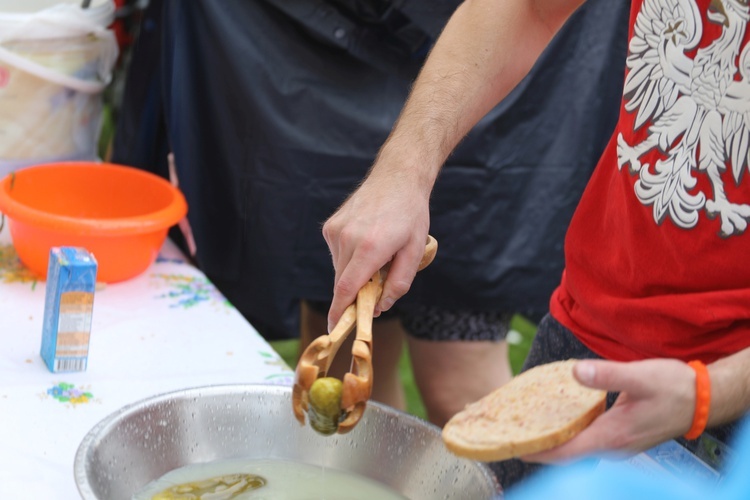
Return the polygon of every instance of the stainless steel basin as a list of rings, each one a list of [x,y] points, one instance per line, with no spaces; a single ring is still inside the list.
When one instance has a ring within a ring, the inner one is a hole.
[[[96,425],[85,437],[76,453],[74,471],[77,485],[83,499],[116,500],[129,498],[151,481],[176,468],[191,464],[237,458],[278,458],[354,472],[385,484],[413,500],[457,499],[480,500],[497,498],[499,488],[493,474],[485,465],[456,457],[447,451],[442,442],[439,429],[417,418],[376,403],[370,403],[359,425],[349,434],[324,437],[294,420],[291,405],[291,388],[259,385],[225,385],[183,390],[153,397],[123,408]]]

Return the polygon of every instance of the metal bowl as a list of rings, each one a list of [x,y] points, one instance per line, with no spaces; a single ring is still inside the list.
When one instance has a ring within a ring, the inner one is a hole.
[[[183,390],[153,397],[122,408],[95,426],[85,437],[76,453],[74,469],[76,482],[82,497],[88,500],[110,500],[129,499],[147,484],[174,469],[191,464],[238,458],[257,459],[277,458],[348,471],[379,481],[413,500],[454,499],[484,500],[496,498],[500,490],[493,473],[483,464],[459,458],[447,451],[442,442],[439,428],[386,406],[371,402],[358,426],[348,434],[325,437],[295,421],[291,406],[291,387],[252,385],[225,385]]]

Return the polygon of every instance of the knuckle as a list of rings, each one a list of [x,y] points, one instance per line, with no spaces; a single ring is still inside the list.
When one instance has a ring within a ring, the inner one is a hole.
[[[325,222],[322,227],[322,234],[326,242],[330,243],[332,239],[333,235],[333,229],[331,224],[329,219],[329,221]]]
[[[389,282],[388,286],[389,292],[389,296],[396,297],[401,297],[409,291],[411,283],[407,281],[403,280],[397,280]]]
[[[348,297],[354,294],[357,290],[353,283],[345,278],[340,278],[337,282],[334,287],[334,295],[337,296]]]
[[[376,239],[367,235],[360,240],[358,245],[361,252],[365,257],[370,256],[377,253],[378,249],[378,243]]]
[[[344,229],[339,217],[335,214],[323,222],[321,230],[324,235],[325,236],[333,238],[341,234]]]
[[[321,230],[323,236],[325,240],[329,243],[342,240],[343,228],[337,223],[335,219],[329,219],[323,223]]]

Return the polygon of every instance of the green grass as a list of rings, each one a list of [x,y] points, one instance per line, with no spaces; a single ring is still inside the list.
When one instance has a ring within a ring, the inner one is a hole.
[[[405,344],[399,364],[400,377],[404,390],[406,405],[406,411],[411,414],[426,420],[427,416],[426,410],[424,406],[418,389],[415,382],[411,366],[408,349]]]
[[[536,332],[536,325],[526,319],[522,316],[516,314],[511,321],[511,330],[517,331],[520,335],[520,342],[516,343],[509,343],[509,356],[512,369],[514,374],[519,373],[525,359],[527,355]]]
[[[291,340],[287,340],[273,341],[269,342],[273,348],[290,367],[294,368],[297,362],[299,341],[296,338]]]
[[[511,328],[520,334],[517,343],[509,342],[509,356],[512,369],[514,373],[518,373],[527,354],[536,331],[536,325],[521,316],[515,316],[511,322]],[[406,400],[407,412],[422,418],[426,419],[426,412],[414,380],[408,351],[405,347],[399,365],[400,376],[404,387]],[[291,340],[269,342],[274,349],[290,367],[296,367],[298,352],[298,340]]]

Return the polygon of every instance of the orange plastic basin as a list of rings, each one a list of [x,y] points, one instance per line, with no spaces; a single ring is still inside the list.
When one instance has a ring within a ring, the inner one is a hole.
[[[50,249],[54,246],[82,246],[94,255],[98,263],[97,280],[112,283],[128,279],[144,272],[155,259],[166,237],[168,229],[187,214],[187,204],[181,192],[161,177],[135,168],[105,163],[81,162],[68,162],[41,165],[25,168],[7,176],[0,181],[0,211],[4,213],[17,254],[23,263],[33,271],[46,279]]]

